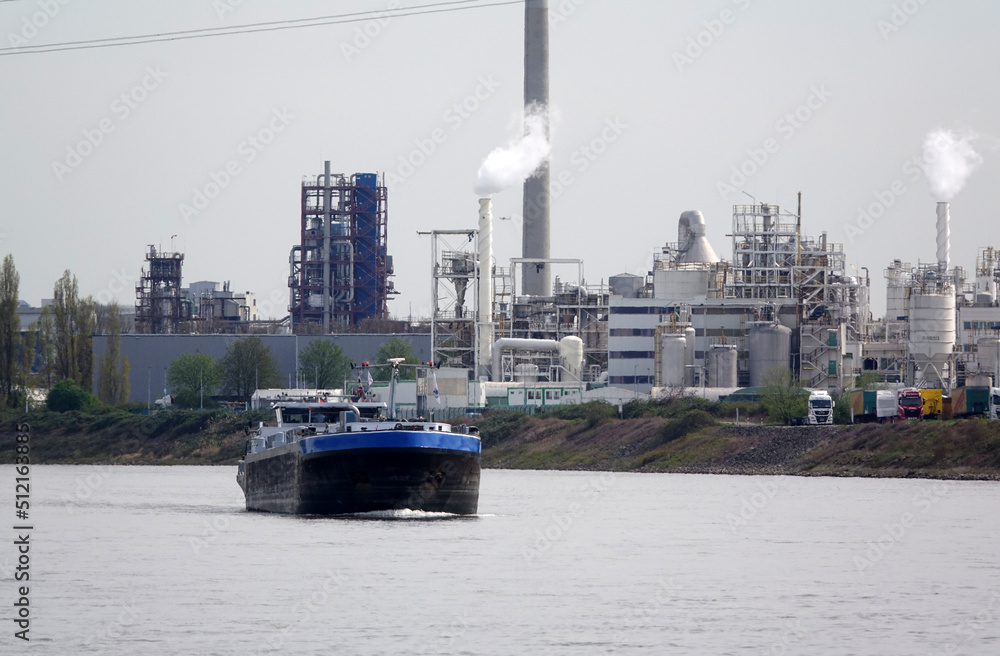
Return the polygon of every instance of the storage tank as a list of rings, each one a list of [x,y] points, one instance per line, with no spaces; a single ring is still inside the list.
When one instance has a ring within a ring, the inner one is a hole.
[[[760,386],[766,375],[772,368],[778,367],[789,369],[791,345],[791,329],[775,323],[753,323],[751,327],[747,340],[749,356],[750,387]]]
[[[516,364],[514,368],[514,378],[515,382],[524,383],[537,383],[539,376],[539,369],[538,365],[527,363]]]
[[[738,387],[738,371],[737,367],[738,351],[736,345],[728,345],[716,344],[711,346],[706,353],[706,386],[713,387],[734,388]]]
[[[684,377],[686,386],[694,386],[695,370],[694,365],[695,357],[695,329],[689,325],[683,332],[686,342],[685,349],[685,373]]]
[[[644,278],[640,276],[625,273],[609,277],[609,286],[612,295],[621,296],[627,298],[638,298],[645,282]]]
[[[885,275],[887,282],[887,293],[886,302],[887,306],[886,319],[892,322],[909,315],[908,298],[909,291],[906,284],[908,279],[910,266],[903,263],[899,260],[895,260],[885,271]]]
[[[910,334],[908,344],[908,350],[915,366],[920,370],[921,374],[917,384],[923,388],[935,388],[950,389],[950,372],[948,365],[952,357],[955,343],[955,296],[949,289],[939,293],[927,293],[914,289],[910,296]]]
[[[687,346],[687,341],[684,334],[661,334],[659,347],[660,353],[660,383],[662,387],[683,387],[685,383],[685,362]]]

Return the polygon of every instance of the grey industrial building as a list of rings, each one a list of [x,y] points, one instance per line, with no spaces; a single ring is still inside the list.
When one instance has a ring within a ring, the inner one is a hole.
[[[185,353],[202,353],[221,359],[231,343],[246,336],[218,334],[208,335],[187,334],[169,335],[126,334],[121,337],[121,353],[127,358],[130,365],[130,402],[146,402],[163,396],[167,391],[166,378],[168,367],[176,358]],[[314,340],[328,340],[341,347],[348,358],[357,363],[374,359],[378,350],[386,341],[398,337],[410,343],[416,357],[425,362],[430,359],[431,349],[430,335],[422,333],[398,334],[348,334],[307,336],[295,335],[258,335],[277,362],[280,375],[290,388],[295,386],[297,354]],[[96,363],[107,348],[108,336],[98,335],[94,337],[93,351]],[[93,392],[97,392],[96,375]]]

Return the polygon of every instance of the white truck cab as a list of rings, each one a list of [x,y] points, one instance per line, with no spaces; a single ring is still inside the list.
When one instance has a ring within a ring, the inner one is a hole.
[[[812,425],[833,424],[833,410],[835,403],[829,393],[825,391],[814,391],[810,393],[808,401],[808,413],[807,420],[808,424]]]

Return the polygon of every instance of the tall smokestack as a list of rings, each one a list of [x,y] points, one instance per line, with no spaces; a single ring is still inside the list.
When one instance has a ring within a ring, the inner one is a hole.
[[[478,361],[480,370],[476,375],[482,375],[484,369],[491,363],[493,341],[492,316],[492,298],[493,294],[492,281],[493,238],[492,233],[492,202],[490,198],[480,198],[478,245],[479,273],[479,281],[478,294],[479,298],[478,337]]]
[[[547,137],[549,112],[548,0],[525,0],[525,49],[524,94],[525,109],[536,106],[544,113]],[[549,157],[544,162],[534,175],[525,180],[523,194],[523,231],[522,254],[524,258],[550,259],[550,176]],[[523,269],[523,293],[530,295],[547,296],[551,294],[551,277],[548,265],[528,265]]]
[[[950,266],[950,210],[948,202],[937,202],[937,258],[940,271],[941,274],[947,274]]]

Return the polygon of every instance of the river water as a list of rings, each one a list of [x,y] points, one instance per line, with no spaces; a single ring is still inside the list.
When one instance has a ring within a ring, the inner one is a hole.
[[[602,654],[1000,654],[1000,484],[990,482],[501,471],[483,471],[479,517],[431,517],[407,512],[393,517],[307,518],[246,513],[233,467],[121,467],[35,466],[31,480],[30,644],[14,638],[13,604],[18,598],[13,510],[5,511],[0,561],[0,653],[67,654]],[[0,467],[0,485],[13,499],[13,467]]]

